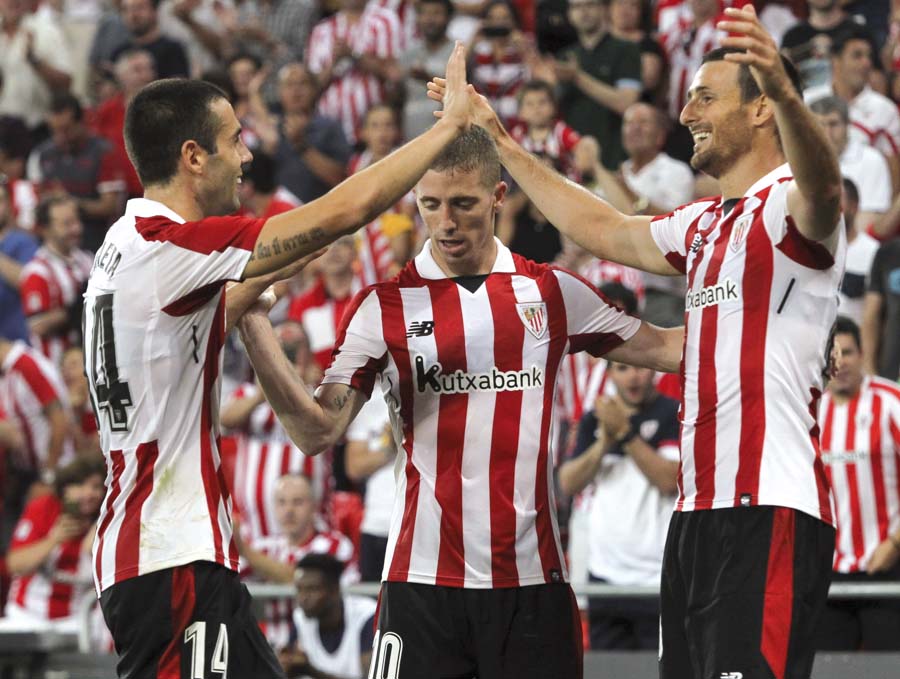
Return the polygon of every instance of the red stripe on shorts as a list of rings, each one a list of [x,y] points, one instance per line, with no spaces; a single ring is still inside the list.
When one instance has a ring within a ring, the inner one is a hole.
[[[171,600],[172,638],[161,656],[157,673],[157,679],[181,679],[181,652],[184,645],[184,631],[193,614],[196,602],[195,579],[193,566],[189,564],[184,566],[179,566],[172,569]],[[193,643],[199,643],[198,639]]]
[[[763,607],[763,616],[761,642],[761,652],[769,665],[776,679],[784,679],[790,640],[794,593],[795,511],[784,507],[775,507],[774,512]]]

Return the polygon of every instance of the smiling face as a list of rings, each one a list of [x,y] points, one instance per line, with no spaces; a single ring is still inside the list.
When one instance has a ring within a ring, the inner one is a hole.
[[[252,155],[241,138],[241,126],[230,103],[226,99],[218,98],[210,106],[210,112],[220,121],[216,141],[215,153],[205,153],[206,164],[197,190],[197,200],[206,216],[223,215],[231,214],[240,207],[238,187],[241,180],[242,165],[252,160]]]
[[[489,272],[496,256],[496,247],[493,239],[495,214],[501,205],[506,192],[506,184],[502,181],[492,186],[487,185],[480,169],[468,171],[441,171],[429,170],[416,186],[417,202],[420,214],[427,227],[431,241],[433,257],[446,272],[456,276],[481,274]]]
[[[694,148],[690,166],[718,179],[733,166],[741,157],[750,152],[754,129],[750,122],[750,102],[743,104],[738,79],[739,65],[724,61],[713,61],[702,65],[696,74],[688,93],[688,100],[680,116],[680,122],[690,130],[694,140]]]

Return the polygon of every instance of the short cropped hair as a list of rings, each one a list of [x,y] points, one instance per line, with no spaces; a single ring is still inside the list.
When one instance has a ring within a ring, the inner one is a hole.
[[[830,48],[830,52],[831,56],[840,56],[843,52],[849,42],[856,41],[861,41],[865,42],[871,47],[873,39],[871,34],[864,26],[853,23],[846,28],[840,31],[833,37]],[[875,54],[871,54],[872,59],[877,58]]]
[[[444,149],[431,165],[430,169],[437,172],[468,172],[476,170],[480,171],[483,185],[493,188],[501,179],[501,167],[499,153],[495,143],[490,134],[482,127],[471,125],[469,129],[459,135],[448,145]]]
[[[517,95],[518,102],[521,104],[522,100],[527,93],[534,92],[544,92],[555,106],[557,103],[556,92],[551,84],[545,80],[535,79],[536,80],[531,80],[522,85]]]
[[[106,478],[106,467],[104,459],[100,454],[85,453],[78,456],[69,463],[59,469],[54,480],[54,491],[59,498],[63,497],[66,486],[82,483],[92,476],[97,475]]]
[[[838,113],[845,125],[849,123],[849,111],[847,103],[842,98],[830,95],[817,100],[810,104],[810,110],[814,113],[820,115],[828,115],[834,113]]]
[[[850,334],[854,339],[859,350],[862,346],[861,341],[861,336],[859,326],[851,319],[845,316],[838,316],[835,323],[833,331],[833,335],[842,334]]]
[[[739,70],[738,81],[741,93],[741,102],[746,103],[755,99],[762,94],[747,64],[739,64]],[[801,78],[795,65],[785,55],[780,55],[781,61],[796,92],[802,96],[803,87]],[[726,54],[745,53],[743,49],[731,47],[719,47],[705,54],[702,59],[701,64],[719,61],[725,61]]]
[[[59,114],[67,111],[72,113],[73,117],[77,122],[83,119],[83,109],[81,104],[77,97],[67,92],[61,92],[53,95],[50,103],[49,110],[52,114]]]
[[[296,564],[295,571],[295,577],[302,571],[316,571],[320,572],[326,582],[336,587],[340,587],[340,579],[344,569],[345,564],[332,555],[325,553],[310,553],[305,556]]]
[[[72,196],[64,193],[57,194],[52,194],[40,200],[35,210],[35,222],[37,226],[46,228],[50,226],[52,209],[63,204],[75,203],[76,199]]]
[[[442,5],[445,9],[447,13],[448,19],[454,15],[455,9],[452,0],[419,0],[418,4],[438,4]]]
[[[222,89],[206,81],[171,78],[156,81],[142,88],[134,98],[127,109],[124,132],[127,151],[143,186],[165,185],[176,176],[182,145],[191,139],[209,153],[216,153],[216,137],[222,123],[211,111],[211,106],[217,99],[229,99]]]

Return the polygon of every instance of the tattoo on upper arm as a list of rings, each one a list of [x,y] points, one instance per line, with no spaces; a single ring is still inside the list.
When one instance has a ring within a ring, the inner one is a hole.
[[[266,242],[258,242],[250,257],[249,262],[264,260],[273,256],[277,256],[285,252],[291,252],[302,248],[312,252],[328,242],[328,237],[323,228],[316,227],[306,232],[300,233],[282,240],[276,237]]]
[[[350,399],[352,388],[348,386],[343,393],[340,393],[333,398],[333,403],[338,410],[343,410],[343,409]]]

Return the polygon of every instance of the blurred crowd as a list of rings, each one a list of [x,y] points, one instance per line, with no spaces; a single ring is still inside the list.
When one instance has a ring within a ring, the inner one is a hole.
[[[627,214],[661,215],[686,202],[718,193],[715,181],[690,169],[693,139],[677,121],[694,71],[724,35],[715,25],[728,0],[84,0],[0,0],[0,489],[0,572],[8,624],[71,623],[77,598],[91,588],[88,556],[105,477],[81,355],[81,295],[97,250],[128,199],[143,194],[122,136],[127,105],[139,89],[156,78],[189,77],[208,79],[228,93],[254,156],[239,187],[243,213],[266,218],[312,200],[431,125],[436,104],[425,96],[425,82],[442,72],[456,39],[467,45],[469,81],[489,99],[514,137],[529,151]],[[886,0],[756,0],[757,13],[803,74],[806,99],[826,130],[845,177],[843,205],[849,248],[840,306],[859,360],[851,363],[850,398],[873,380],[897,383],[900,364],[900,10]],[[236,335],[227,345],[222,397],[223,469],[230,480],[247,578],[291,584],[297,562],[324,553],[339,564],[313,559],[324,585],[380,579],[394,490],[395,451],[387,408],[377,397],[361,412],[344,442],[325,455],[307,458],[285,435],[254,378]],[[558,389],[559,503],[571,508],[568,539],[573,580],[657,585],[668,517],[676,494],[679,380],[578,355],[568,357]],[[284,283],[273,314],[284,349],[307,384],[316,385],[330,358],[338,322],[357,290],[391,277],[416,255],[426,237],[413,194],[342,242],[294,279]],[[496,223],[496,236],[517,253],[574,270],[627,310],[663,326],[683,323],[685,283],[596,259],[570,242],[513,186]],[[657,642],[656,605],[624,601],[586,604],[594,648],[653,648]],[[270,603],[264,625],[275,647],[292,649],[301,625],[289,599]],[[874,514],[900,526],[900,482],[895,466]],[[609,449],[605,437],[630,426],[646,444],[645,456]],[[884,443],[900,461],[900,423],[888,423]],[[883,561],[869,570],[895,574],[900,547]],[[871,550],[846,568],[866,573]]]

